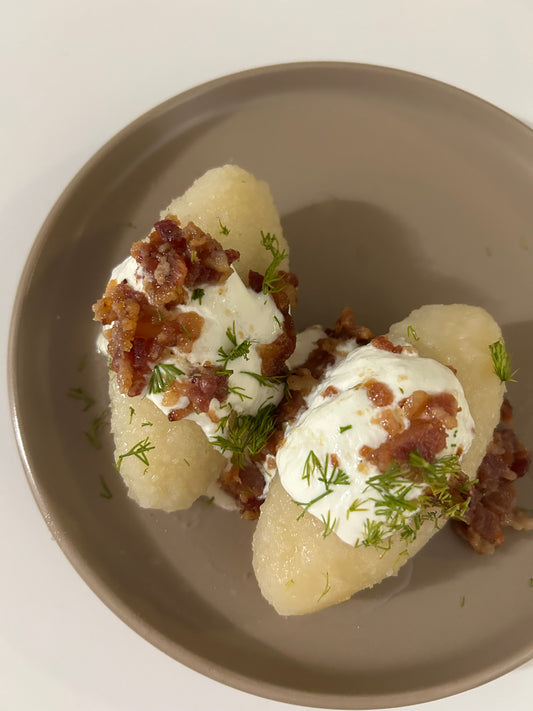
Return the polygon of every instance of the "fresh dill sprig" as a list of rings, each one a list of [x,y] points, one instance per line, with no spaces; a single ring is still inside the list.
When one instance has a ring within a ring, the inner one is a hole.
[[[241,371],[242,373],[250,376],[254,378],[261,386],[271,388],[286,381],[286,376],[264,376],[261,374],[249,371]]]
[[[79,387],[76,388],[70,387],[67,393],[68,397],[78,400],[83,403],[82,411],[86,411],[95,404],[95,399],[86,392],[83,388]]]
[[[191,300],[198,300],[200,305],[202,304],[202,299],[205,295],[205,290],[201,288],[195,288],[192,293]]]
[[[362,545],[377,545],[397,531],[403,541],[413,541],[423,523],[430,520],[438,527],[439,519],[453,518],[463,520],[471,500],[458,495],[466,495],[471,482],[453,488],[449,485],[451,478],[460,473],[460,464],[457,455],[448,455],[438,458],[433,462],[429,462],[417,452],[410,452],[409,464],[399,465],[393,461],[386,472],[368,478],[364,492],[375,505],[375,513],[382,518],[376,521],[366,522]],[[369,490],[373,490],[379,496],[371,496]]]
[[[226,336],[233,348],[228,352],[221,346],[218,350],[219,357],[218,362],[224,362],[224,369],[227,369],[227,363],[240,357],[244,357],[245,361],[249,359],[249,352],[252,345],[255,341],[251,339],[246,339],[239,343],[238,343],[235,326],[235,321],[233,321],[232,328],[227,327]]]
[[[326,454],[323,465],[313,450],[310,450],[305,462],[302,475],[302,479],[307,481],[309,485],[311,478],[318,470],[317,480],[324,484],[326,491],[330,490],[332,486],[339,485],[348,485],[350,481],[348,476],[345,471],[339,468],[337,464],[333,464],[331,471],[329,469],[331,461],[329,455]]]
[[[223,432],[210,440],[212,444],[218,447],[223,453],[227,451],[232,452],[232,460],[234,464],[240,467],[245,457],[253,456],[259,453],[265,445],[273,431],[276,423],[275,416],[276,405],[269,403],[264,403],[259,409],[255,415],[237,415],[234,411],[220,420],[217,431]]]
[[[420,339],[415,329],[412,325],[409,325],[407,329],[407,335],[408,339],[409,337],[416,341],[420,340]]]
[[[318,603],[331,589],[329,582],[329,571],[324,574],[326,578],[326,583],[324,589],[321,594],[317,600]]]
[[[100,431],[101,429],[107,421],[108,413],[106,409],[98,416],[92,421],[90,429],[88,431],[84,431],[85,436],[87,437],[89,441],[95,449],[101,449],[102,446],[100,438]]]
[[[278,238],[273,234],[261,232],[261,241],[264,248],[272,254],[272,262],[267,268],[264,275],[262,290],[264,294],[274,293],[281,290],[282,286],[281,281],[283,277],[278,270],[280,265],[287,255],[286,250],[280,251]]]
[[[131,426],[133,418],[135,414],[135,410],[131,405],[129,408],[130,416],[129,423]]]
[[[111,499],[113,495],[108,486],[103,476],[104,475],[100,475],[100,482],[102,487],[102,491],[100,492],[100,496],[103,498],[107,499]]]
[[[366,519],[363,531],[364,537],[362,543],[365,547],[373,546],[381,549],[381,544],[386,534],[384,530],[384,525],[383,521]]]
[[[151,443],[149,437],[147,437],[143,440],[142,440],[136,444],[127,452],[119,456],[117,463],[117,468],[120,472],[120,468],[124,459],[131,456],[138,458],[148,469],[149,465],[149,461],[146,453],[156,448]]]
[[[149,381],[148,388],[149,394],[156,394],[161,393],[168,389],[173,384],[177,377],[185,373],[175,365],[171,364],[160,363],[154,367]]]
[[[297,520],[300,520],[308,510],[313,505],[333,492],[332,488],[324,491],[309,502],[302,502],[293,500],[294,503],[301,507],[302,507],[302,511],[297,518]]]
[[[352,429],[353,426],[350,424],[351,425],[341,426],[339,427],[339,431],[341,434],[347,431],[348,430]]]
[[[219,217],[220,234],[227,235],[231,232],[230,231],[221,221]]]
[[[333,532],[337,522],[337,519],[335,518],[331,521],[331,510],[328,509],[327,516],[321,515],[321,519],[324,525],[323,537],[325,538],[329,536]]]
[[[368,509],[363,507],[368,501],[368,499],[364,499],[356,498],[352,503],[348,509],[346,514],[346,518],[349,519],[349,514],[354,512],[361,511],[367,511]]]
[[[241,403],[242,402],[246,399],[252,399],[252,397],[246,394],[244,388],[240,386],[234,386],[228,388],[229,392],[235,395],[240,398]]]
[[[511,356],[506,349],[505,343],[503,337],[490,345],[489,347],[493,362],[494,371],[502,383],[505,382],[516,382],[514,376],[517,371],[511,371]]]

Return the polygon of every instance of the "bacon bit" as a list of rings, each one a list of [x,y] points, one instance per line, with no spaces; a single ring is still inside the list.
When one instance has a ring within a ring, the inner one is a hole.
[[[248,275],[250,288],[257,293],[261,292],[263,287],[264,275],[252,270],[250,270]]]
[[[165,394],[163,404],[170,406],[178,401],[180,396],[184,396],[189,399],[189,403],[186,407],[173,409],[169,414],[169,420],[175,421],[195,412],[209,413],[210,404],[213,398],[223,403],[228,397],[228,376],[219,373],[211,366],[197,367],[192,375],[185,381],[175,381],[171,387]]]
[[[387,420],[387,426],[391,427],[393,434],[389,434],[387,440],[375,449],[364,446],[360,451],[361,455],[376,465],[381,472],[385,472],[391,464],[393,460],[400,464],[408,463],[411,452],[418,451],[421,456],[429,462],[433,462],[436,456],[446,446],[447,430],[457,425],[457,402],[454,396],[449,393],[439,393],[435,395],[430,395],[424,391],[417,391],[399,403],[402,410],[409,423],[408,427],[397,432],[393,420]]]
[[[379,336],[374,338],[370,341],[371,345],[378,349],[398,354],[401,354],[404,350],[402,346],[398,345],[394,345],[386,336]]]
[[[512,408],[507,398],[502,404],[500,422],[494,433],[492,441],[478,470],[476,482],[472,487],[470,504],[466,516],[466,522],[453,520],[453,527],[457,534],[464,538],[478,554],[492,554],[505,540],[505,527],[509,526],[517,530],[533,530],[533,518],[526,515],[517,505],[515,484],[517,479],[526,473],[530,464],[530,456],[514,432]]]
[[[232,272],[230,265],[240,254],[235,250],[224,250],[220,243],[191,223],[182,229],[177,218],[170,216],[156,223],[148,241],[135,242],[130,252],[144,272],[143,287],[147,294],[137,291],[126,282],[119,284],[114,280],[110,281],[103,296],[93,307],[96,320],[112,328],[106,334],[112,369],[116,373],[120,391],[133,397],[143,391],[153,366],[162,360],[171,348],[176,347],[183,352],[190,352],[203,327],[204,319],[195,312],[175,313],[174,308],[188,299],[185,287],[190,289],[199,284],[222,284]]]
[[[331,397],[335,395],[339,392],[337,388],[331,385],[330,385],[321,393],[324,398],[326,398]]]
[[[354,315],[352,311],[349,307],[344,307],[333,329],[326,329],[326,333],[329,337],[343,341],[351,340],[355,339],[359,345],[365,345],[371,341],[374,336],[372,332],[367,327],[356,324]]]
[[[364,387],[367,391],[367,395],[370,401],[377,407],[384,407],[392,404],[394,400],[394,396],[392,391],[386,384],[373,379],[368,381],[364,385]]]
[[[418,390],[413,392],[410,396],[400,401],[399,404],[408,419],[435,420],[441,421],[447,429],[451,429],[457,426],[457,414],[459,411],[457,400],[451,393],[446,392],[430,395],[426,391]]]
[[[163,406],[167,407],[171,407],[177,403],[182,397],[187,397],[188,381],[177,378],[163,394],[162,401]]]
[[[395,436],[405,429],[403,418],[400,417],[397,408],[384,408],[379,410],[376,415],[371,421],[374,424],[380,425],[387,433],[391,437]]]
[[[169,412],[168,417],[169,421],[174,422],[183,419],[194,412],[194,408],[190,402],[186,407],[178,409],[173,409]]]
[[[283,316],[283,331],[274,341],[268,344],[259,345],[256,350],[261,359],[261,375],[268,377],[283,375],[287,374],[286,361],[292,354],[296,345],[296,331],[293,319],[290,312],[296,303],[298,280],[295,274],[279,271],[280,280],[276,283],[279,290],[271,294],[277,307]],[[257,273],[250,271],[250,277],[257,287],[259,282],[255,276]],[[262,276],[261,283],[260,291],[262,287]]]
[[[239,505],[241,510],[242,517],[249,520],[254,520],[258,518],[260,507],[264,499],[264,491],[265,483],[263,475],[257,466],[254,462],[247,463],[240,469],[234,466],[222,473],[219,480],[222,489],[232,496]]]
[[[111,357],[111,369],[116,372],[120,391],[131,396],[139,395],[145,387],[153,365],[161,361],[170,348],[177,346],[186,352],[191,350],[195,339],[200,335],[204,321],[202,317],[193,312],[186,312],[173,316],[167,309],[159,310],[149,303],[147,298],[142,292],[138,292],[126,283],[117,284],[113,279],[109,284],[103,297],[94,305],[95,319],[101,321],[103,325],[110,325],[108,352]]]
[[[144,276],[143,287],[151,304],[159,307],[170,305],[174,306],[187,301],[187,295],[184,287],[192,288],[199,284],[212,284],[223,283],[232,273],[230,265],[240,254],[234,250],[224,250],[218,241],[214,239],[191,222],[183,229],[176,217],[169,215],[166,219],[156,222],[148,240],[134,243],[131,249],[131,254],[142,268]]]

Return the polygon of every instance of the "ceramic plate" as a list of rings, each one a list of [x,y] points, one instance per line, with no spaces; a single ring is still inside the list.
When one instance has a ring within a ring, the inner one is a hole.
[[[270,183],[292,251],[292,267],[302,282],[296,324],[332,323],[344,305],[351,305],[358,320],[379,333],[423,303],[464,302],[485,306],[501,324],[520,375],[510,389],[519,434],[530,449],[533,445],[533,278],[533,134],[527,127],[498,109],[456,89],[419,76],[383,68],[351,64],[310,63],[269,67],[219,79],[165,102],[134,122],[103,147],[65,190],[39,234],[24,273],[15,308],[10,350],[11,396],[15,424],[30,483],[43,515],[68,558],[101,599],[138,633],[176,659],[210,677],[252,693],[297,704],[339,708],[384,707],[420,702],[458,692],[498,676],[533,656],[533,535],[509,533],[504,547],[491,557],[478,557],[448,530],[441,532],[399,575],[335,608],[299,618],[279,618],[260,595],[251,568],[251,538],[254,524],[200,501],[189,511],[173,514],[142,510],[130,501],[112,462],[111,441],[103,428],[99,450],[87,435],[106,408],[106,367],[94,349],[98,328],[92,321],[91,305],[104,289],[112,266],[124,258],[132,241],[144,237],[162,208],[208,168],[234,161]],[[84,388],[96,401],[88,410],[68,395],[69,388]],[[533,507],[531,475],[519,487],[522,504]]]

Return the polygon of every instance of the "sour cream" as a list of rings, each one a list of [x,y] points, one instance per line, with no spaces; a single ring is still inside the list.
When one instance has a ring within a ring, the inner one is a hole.
[[[388,405],[404,430],[410,425],[399,403],[419,389],[431,395],[446,392],[454,396],[458,402],[457,426],[446,431],[446,444],[437,457],[468,451],[473,439],[474,425],[461,384],[451,370],[435,360],[420,357],[413,347],[408,346],[399,354],[379,349],[370,344],[355,348],[343,359],[326,372],[324,379],[307,396],[307,406],[288,429],[284,441],[276,454],[276,464],[282,484],[295,502],[324,523],[324,536],[333,533],[350,545],[359,545],[366,541],[373,524],[382,522],[383,530],[387,531],[387,516],[382,513],[383,495],[368,480],[380,474],[379,469],[361,453],[363,447],[378,448],[389,436],[379,416],[379,408],[370,400],[365,384],[373,380],[386,385],[393,394],[393,402]],[[422,492],[422,485],[412,485],[405,498],[415,500]]]
[[[202,329],[189,354],[172,347],[169,355],[160,365],[173,365],[185,374],[176,378],[187,380],[198,366],[209,365],[231,372],[228,377],[229,395],[223,404],[213,398],[208,413],[191,413],[186,418],[195,422],[202,428],[209,439],[220,433],[219,422],[232,411],[239,415],[255,415],[265,403],[278,404],[283,396],[283,383],[261,378],[262,362],[259,350],[260,345],[272,343],[283,331],[283,316],[270,295],[256,292],[246,286],[232,266],[232,273],[224,283],[201,285],[201,297],[193,298],[194,290],[188,290],[189,302],[176,307],[177,312],[196,311],[204,320]],[[143,271],[134,258],[130,256],[112,270],[111,278],[119,282],[125,281],[137,291],[146,293],[143,284]],[[186,407],[190,402],[185,396],[170,406],[164,404],[165,393],[150,393],[147,386],[142,394],[153,402],[166,416],[172,410]],[[250,343],[247,351],[238,357],[226,361],[224,354],[230,354],[235,344],[232,340],[240,344],[244,342]],[[100,337],[98,347],[100,351],[107,352],[107,339]],[[232,452],[226,450],[225,454],[230,460]]]

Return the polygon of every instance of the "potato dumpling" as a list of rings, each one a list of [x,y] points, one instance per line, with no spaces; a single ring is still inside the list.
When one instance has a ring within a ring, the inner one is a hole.
[[[114,378],[110,384],[111,428],[115,442],[115,459],[130,495],[140,506],[171,511],[188,508],[200,496],[204,494],[211,483],[216,480],[226,461],[222,454],[213,448],[204,433],[196,423],[189,421],[170,422],[165,414],[150,400],[141,396],[129,397],[121,395]],[[147,463],[134,454],[126,455],[133,450],[142,455],[144,449]]]
[[[262,593],[280,615],[292,615],[309,613],[344,601],[360,590],[371,587],[387,577],[395,574],[438,530],[431,520],[423,524],[414,541],[408,544],[395,535],[387,552],[375,547],[351,547],[335,535],[323,536],[324,524],[308,513],[300,517],[302,509],[292,501],[276,476],[267,495],[253,539],[253,566]],[[393,342],[399,339],[409,340],[422,356],[434,358],[444,364],[453,366],[463,387],[476,428],[473,444],[461,462],[463,470],[470,479],[474,478],[499,418],[505,388],[494,372],[489,345],[501,338],[501,330],[488,313],[480,308],[462,305],[430,305],[412,312],[407,318],[391,327],[389,336]]]
[[[208,171],[194,182],[192,186],[180,197],[173,200],[167,208],[161,212],[161,219],[170,214],[177,216],[183,226],[191,221],[220,242],[224,248],[232,248],[240,251],[240,258],[234,263],[234,267],[243,281],[248,284],[248,274],[250,269],[264,274],[273,257],[261,244],[261,232],[275,234],[278,239],[280,251],[289,252],[288,244],[283,236],[279,215],[274,205],[268,184],[258,180],[251,174],[236,165],[226,165]],[[280,265],[281,269],[288,269],[288,259]]]
[[[110,390],[112,431],[115,439],[115,461],[120,464],[120,472],[128,488],[129,495],[142,507],[172,511],[187,508],[200,496],[206,494],[209,485],[217,479],[228,461],[212,447],[202,429],[195,423],[186,419],[172,422],[147,398],[121,396],[111,374]],[[249,268],[263,273],[272,260],[272,256],[261,243],[261,231],[275,233],[281,250],[289,250],[282,233],[279,216],[275,207],[267,184],[237,166],[227,165],[210,170],[196,181],[183,196],[176,199],[161,214],[162,219],[168,214],[174,214],[184,227],[190,220],[217,240],[225,247],[237,249],[241,257],[233,265],[243,280],[247,282]],[[149,466],[134,454],[123,456],[136,447],[143,449],[143,443],[150,448],[145,453]],[[288,265],[288,257],[281,266],[285,269]]]

